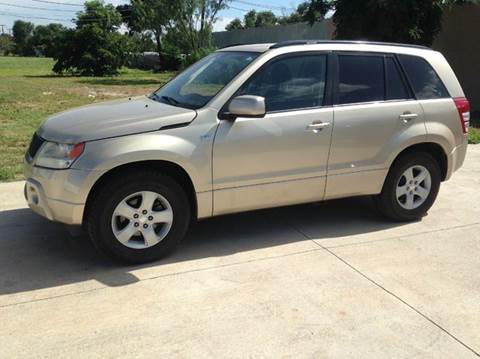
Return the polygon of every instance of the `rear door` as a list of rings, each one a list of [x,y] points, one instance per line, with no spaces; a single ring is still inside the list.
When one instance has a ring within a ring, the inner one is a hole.
[[[408,86],[395,54],[338,52],[336,56],[336,73],[334,107],[335,125],[333,131],[326,189],[326,198],[332,198],[356,195],[378,193],[381,189],[387,170],[387,161],[393,151],[396,151],[405,137],[424,136],[425,130],[423,110]]]

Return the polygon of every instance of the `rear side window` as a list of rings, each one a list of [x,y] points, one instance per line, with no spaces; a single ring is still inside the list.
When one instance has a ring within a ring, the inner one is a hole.
[[[386,100],[394,100],[409,99],[410,97],[409,93],[406,87],[401,75],[398,67],[393,57],[388,57],[388,55],[385,59],[386,77],[386,85],[387,89],[386,94]]]
[[[292,110],[322,106],[324,101],[326,80],[327,60],[327,55],[323,54],[316,54],[314,55],[306,55],[290,56],[278,59],[266,65],[253,75],[253,77],[245,83],[239,91],[237,95],[255,95],[265,97],[266,108],[267,112]]]
[[[418,100],[419,99],[433,99],[450,97],[444,85],[434,70],[428,62],[422,58],[417,56],[403,55],[399,55],[400,61],[409,79]]]
[[[338,91],[338,104],[344,104],[379,101],[383,101],[385,97],[384,68],[383,56],[347,55],[338,55],[339,72]]]

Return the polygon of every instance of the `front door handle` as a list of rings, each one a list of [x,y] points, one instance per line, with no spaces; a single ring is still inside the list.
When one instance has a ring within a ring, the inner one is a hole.
[[[308,125],[306,129],[307,130],[314,131],[312,132],[317,133],[321,131],[325,128],[330,126],[330,122],[323,122],[319,121],[321,122],[313,122],[313,123]]]
[[[415,119],[418,118],[418,114],[416,114],[408,112],[404,112],[403,114],[399,116],[399,119],[406,123],[410,122],[410,121]]]

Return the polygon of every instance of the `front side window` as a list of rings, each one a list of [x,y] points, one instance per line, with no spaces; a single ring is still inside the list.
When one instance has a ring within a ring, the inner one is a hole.
[[[416,96],[419,100],[430,99],[445,98],[450,97],[444,85],[434,70],[428,62],[421,57],[408,55],[399,55],[400,61],[411,83]]]
[[[204,58],[188,68],[177,76],[174,79],[152,94],[152,99],[176,106],[185,107],[195,109],[202,107],[206,104],[238,74],[257,57],[260,53],[244,52],[216,52]]]
[[[344,104],[368,102],[383,101],[385,96],[384,69],[383,56],[349,55],[338,55],[339,74],[338,87],[338,104]]]
[[[324,102],[327,65],[327,55],[323,54],[291,56],[279,59],[267,64],[253,75],[251,79],[246,82],[236,95],[253,95],[265,97],[266,108],[267,112],[291,110],[322,106]]]

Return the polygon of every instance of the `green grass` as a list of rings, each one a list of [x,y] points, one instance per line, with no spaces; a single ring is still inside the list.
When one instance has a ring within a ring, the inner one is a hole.
[[[468,138],[468,142],[471,144],[480,144],[480,129],[478,128],[474,128],[470,127],[469,130]]]
[[[51,69],[54,63],[52,59],[43,58],[0,57],[0,180],[12,180],[22,178],[22,165],[24,153],[33,133],[47,116],[60,111],[81,105],[118,98],[146,94],[157,88],[171,78],[172,73],[156,73],[130,69],[123,69],[119,76],[102,78],[90,77],[57,76],[52,73]]]
[[[156,74],[140,70],[124,69],[119,76],[102,78],[86,77],[56,76],[51,71],[53,60],[42,58],[0,57],[0,181],[18,179],[22,178],[22,165],[24,153],[33,133],[38,127],[43,119],[54,113],[77,106],[105,100],[149,93],[171,78],[172,73],[162,73]],[[469,136],[469,143],[480,143],[480,129],[470,127]]]

